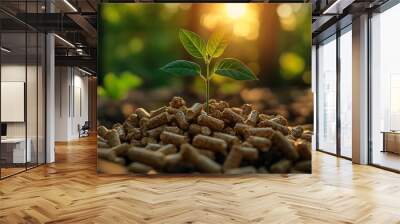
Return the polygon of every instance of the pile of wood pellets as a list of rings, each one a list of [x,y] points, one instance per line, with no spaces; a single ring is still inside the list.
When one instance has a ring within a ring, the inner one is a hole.
[[[260,113],[248,104],[238,107],[231,107],[226,101],[209,100],[209,114],[204,111],[203,104],[197,103],[188,108],[183,98],[174,96],[168,105],[149,112],[142,108],[138,108],[135,112],[129,116],[123,124],[116,123],[110,130],[103,126],[98,126],[98,157],[125,166],[129,172],[141,174],[176,173],[244,174],[261,173],[311,173],[311,146],[312,130],[305,130],[302,126],[290,127],[283,116],[277,115],[273,116]]]

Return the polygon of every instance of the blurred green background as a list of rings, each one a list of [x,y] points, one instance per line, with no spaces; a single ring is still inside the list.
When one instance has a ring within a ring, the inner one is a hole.
[[[279,113],[285,116],[294,124],[312,123],[311,62],[311,4],[224,3],[199,3],[195,4],[185,3],[177,4],[137,3],[133,4],[107,3],[101,5],[100,22],[100,73],[98,79],[98,118],[100,124],[110,125],[116,122],[121,122],[139,106],[151,110],[166,104],[173,95],[183,96],[189,104],[204,101],[204,85],[200,77],[187,77],[175,76],[162,72],[159,68],[176,59],[193,60],[185,51],[179,40],[178,32],[181,27],[198,33],[206,40],[214,30],[223,29],[230,33],[230,42],[222,57],[234,57],[240,59],[259,77],[260,81],[237,81],[217,76],[212,79],[211,97],[227,101],[234,106],[239,106],[244,103],[251,103],[266,113]]]

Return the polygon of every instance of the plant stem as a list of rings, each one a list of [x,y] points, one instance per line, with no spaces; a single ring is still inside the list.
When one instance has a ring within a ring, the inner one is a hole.
[[[209,65],[210,63],[207,59],[206,64],[206,112],[209,113],[209,104],[210,90],[209,83],[210,85],[209,69]]]

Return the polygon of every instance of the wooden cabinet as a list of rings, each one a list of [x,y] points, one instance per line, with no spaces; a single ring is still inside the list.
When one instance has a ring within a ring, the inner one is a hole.
[[[400,132],[382,132],[383,134],[383,152],[390,152],[400,154]]]

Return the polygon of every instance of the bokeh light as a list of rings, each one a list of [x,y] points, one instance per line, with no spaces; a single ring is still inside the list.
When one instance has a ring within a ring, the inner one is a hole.
[[[296,53],[292,52],[285,52],[279,57],[279,62],[281,66],[284,78],[287,79],[291,79],[295,77],[297,77],[298,74],[303,72],[305,67],[305,60]]]
[[[209,13],[204,15],[201,18],[201,24],[204,26],[208,29],[212,30],[213,29],[217,26],[219,20],[219,16],[214,14]]]
[[[295,30],[297,25],[296,16],[296,12],[302,8],[297,6],[300,4],[280,4],[277,9],[277,13],[280,19],[280,22],[283,29],[289,31],[293,31]]]
[[[143,50],[144,44],[142,39],[140,38],[132,38],[130,42],[129,41],[129,46],[132,53],[135,54],[139,53]]]
[[[226,4],[226,12],[229,18],[236,20],[239,19],[246,14],[247,8],[247,4],[243,3],[230,3]]]
[[[287,18],[291,16],[292,16],[292,7],[288,4],[282,4],[278,6],[277,11],[278,16],[282,18]]]
[[[237,22],[234,26],[234,30],[233,30],[235,35],[243,37],[246,37],[250,32],[250,28],[246,22],[241,21]]]
[[[118,12],[115,8],[111,7],[104,7],[103,14],[105,18],[108,21],[106,22],[113,23],[118,23],[120,20],[120,16]]]

